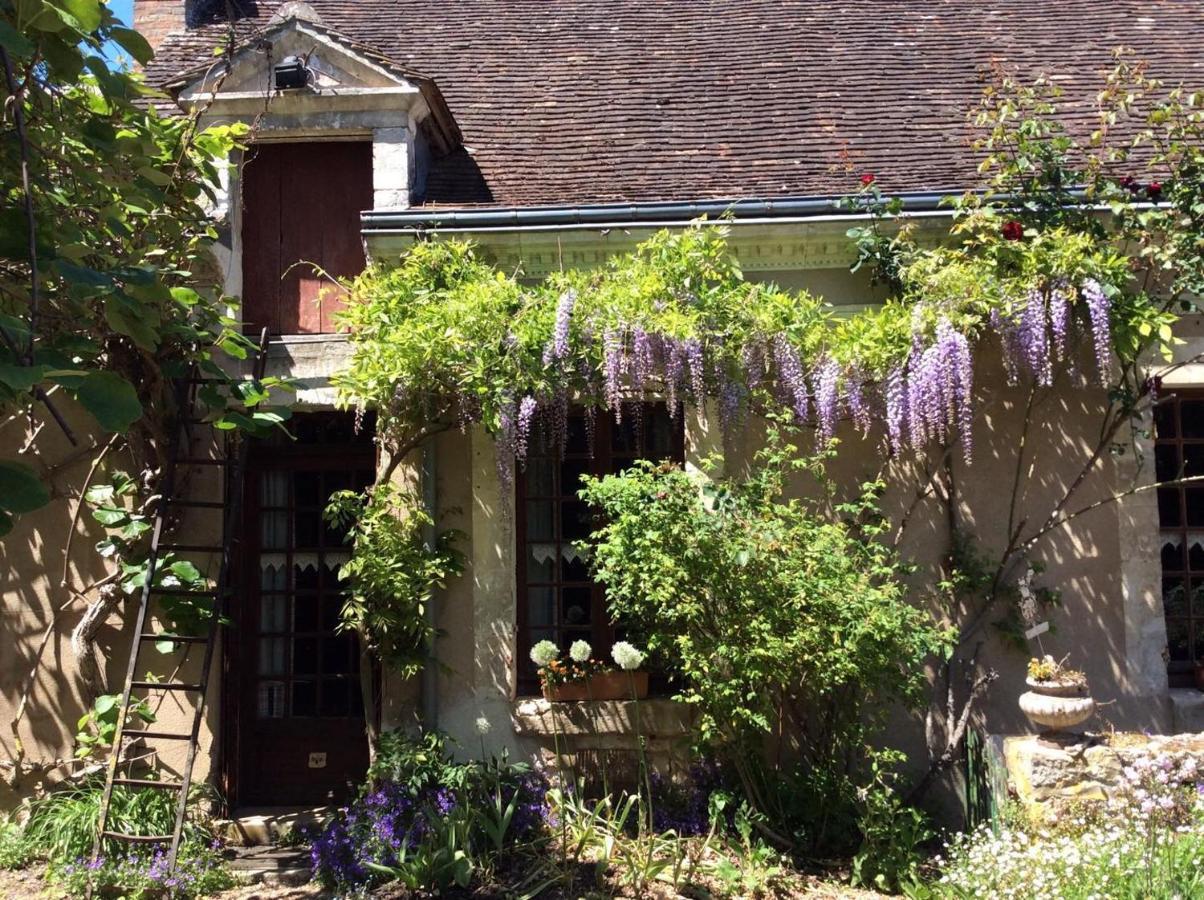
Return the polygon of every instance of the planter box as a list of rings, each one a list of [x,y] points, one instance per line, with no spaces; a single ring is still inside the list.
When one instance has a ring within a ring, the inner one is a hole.
[[[635,698],[642,699],[647,698],[649,677],[647,672],[639,671],[635,672],[613,671],[593,676],[586,680],[545,686],[543,692],[546,700],[561,702],[600,700],[633,700],[633,688]]]

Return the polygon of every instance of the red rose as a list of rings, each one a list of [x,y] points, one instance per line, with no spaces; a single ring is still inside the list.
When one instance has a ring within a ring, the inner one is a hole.
[[[868,187],[874,183],[876,179],[872,173],[865,173],[860,178],[860,182],[864,187]]]
[[[1161,193],[1163,187],[1161,183],[1157,181],[1151,181],[1147,187],[1147,193],[1151,198],[1156,200]]]
[[[1004,238],[1011,241],[1019,241],[1023,239],[1024,233],[1024,229],[1022,224],[1015,220],[1009,220],[1002,226],[1001,233]]]

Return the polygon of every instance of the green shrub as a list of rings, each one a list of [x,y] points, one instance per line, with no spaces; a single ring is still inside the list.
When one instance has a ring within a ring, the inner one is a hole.
[[[5,818],[0,820],[0,869],[9,870],[24,868],[34,860],[35,855],[21,827],[13,820]]]
[[[904,804],[895,788],[896,775],[890,769],[904,760],[904,755],[896,752],[879,752],[871,760],[872,782],[858,792],[859,808],[858,828],[862,836],[862,843],[852,862],[852,880],[854,884],[892,892],[920,882],[920,868],[924,858],[919,848],[934,836],[923,813],[919,810]]]
[[[866,774],[864,736],[892,702],[919,703],[924,695],[926,659],[947,653],[949,638],[927,614],[909,604],[899,561],[880,540],[885,526],[872,497],[881,485],[866,485],[860,498],[839,504],[823,473],[823,457],[802,459],[776,428],[772,429],[746,476],[710,481],[669,464],[641,463],[620,475],[586,480],[580,495],[599,511],[604,523],[592,536],[594,573],[605,586],[612,618],[637,632],[678,679],[680,698],[698,709],[701,739],[733,765],[751,802],[792,842],[815,847],[829,842],[837,810],[850,822],[855,794],[849,775]],[[822,802],[809,809],[789,808],[790,791],[778,789],[786,767],[759,765],[760,751],[783,714],[800,720],[798,768],[803,778],[822,789]],[[787,479],[809,473],[818,489],[814,500],[787,499]]]

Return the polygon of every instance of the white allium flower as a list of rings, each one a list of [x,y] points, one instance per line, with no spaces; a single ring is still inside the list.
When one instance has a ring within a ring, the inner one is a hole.
[[[572,660],[579,663],[584,663],[589,659],[592,653],[591,645],[586,640],[577,640],[572,643],[570,647],[569,654]]]
[[[492,726],[488,719],[482,715],[475,720],[475,726],[478,733],[483,736],[488,734],[491,730]]]
[[[621,669],[628,671],[638,669],[644,661],[645,654],[627,642],[621,641],[614,644],[612,651],[612,656]]]
[[[530,653],[530,658],[537,666],[542,667],[546,666],[560,655],[560,651],[556,644],[549,640],[544,639],[540,641],[533,646]]]

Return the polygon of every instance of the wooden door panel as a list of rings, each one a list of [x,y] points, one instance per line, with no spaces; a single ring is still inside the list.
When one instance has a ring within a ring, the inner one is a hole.
[[[365,257],[360,232],[359,212],[372,207],[372,147],[367,141],[262,144],[252,149],[243,172],[244,223],[243,228],[244,319],[254,330],[266,325],[272,333],[329,333],[335,330],[333,314],[341,306],[345,295],[330,279],[354,276],[364,269]]]

